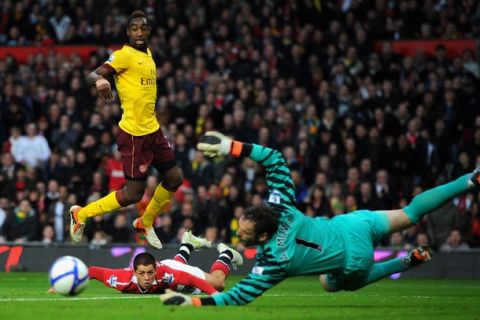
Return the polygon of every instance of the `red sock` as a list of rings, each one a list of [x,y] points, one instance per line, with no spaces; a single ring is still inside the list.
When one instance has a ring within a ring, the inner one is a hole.
[[[223,272],[226,276],[228,276],[230,272],[230,268],[227,264],[220,260],[216,260],[213,264],[210,270],[210,274],[211,273],[214,271],[219,270]]]
[[[187,264],[187,262],[182,255],[178,254],[174,257],[174,260],[184,264]]]

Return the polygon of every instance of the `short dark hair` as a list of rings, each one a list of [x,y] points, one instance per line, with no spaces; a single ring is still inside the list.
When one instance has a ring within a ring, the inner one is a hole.
[[[244,219],[253,221],[255,224],[254,228],[256,237],[263,233],[266,233],[269,239],[275,234],[278,228],[278,222],[279,218],[272,208],[266,205],[262,204],[260,205],[254,206],[247,209],[244,215]]]
[[[134,270],[137,270],[137,267],[140,265],[146,265],[144,266],[153,265],[155,268],[156,266],[156,261],[154,257],[150,253],[144,252],[143,253],[137,254],[135,257],[133,262]]]
[[[133,19],[140,18],[145,18],[147,20],[147,24],[148,24],[148,20],[147,16],[144,12],[140,10],[136,10],[129,16],[127,22],[127,26],[130,26],[130,24]]]

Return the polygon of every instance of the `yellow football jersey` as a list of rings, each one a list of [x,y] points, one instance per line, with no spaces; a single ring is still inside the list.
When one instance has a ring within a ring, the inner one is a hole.
[[[128,133],[135,136],[142,136],[156,131],[160,126],[155,115],[155,108],[157,88],[156,85],[156,65],[148,48],[146,53],[135,49],[125,44],[120,50],[115,50],[106,62],[106,63],[115,69],[116,73],[114,78],[123,111],[122,117],[119,126]]]

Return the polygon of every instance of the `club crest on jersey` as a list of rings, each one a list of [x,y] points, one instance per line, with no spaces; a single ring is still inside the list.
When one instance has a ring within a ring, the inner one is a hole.
[[[270,193],[269,197],[267,201],[268,203],[279,204],[281,203],[281,195],[279,191],[278,190],[274,190]]]
[[[169,273],[165,273],[163,277],[162,276],[162,281],[163,283],[172,284],[175,280],[175,279],[174,275]]]
[[[117,277],[112,275],[108,280],[107,280],[110,287],[116,287],[117,285]]]

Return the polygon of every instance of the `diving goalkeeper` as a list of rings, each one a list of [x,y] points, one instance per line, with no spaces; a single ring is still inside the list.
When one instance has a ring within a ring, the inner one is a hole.
[[[287,164],[279,151],[258,145],[235,141],[217,132],[208,132],[201,138],[197,148],[209,157],[223,156],[229,154],[235,157],[248,157],[266,168],[267,182],[269,190],[267,205],[254,206],[248,209],[239,221],[238,236],[246,246],[258,245],[256,262],[250,274],[228,291],[207,297],[191,297],[180,293],[168,292],[160,297],[165,305],[194,305],[198,306],[211,305],[243,305],[249,303],[269,289],[288,277],[309,274],[319,274],[322,285],[326,291],[356,290],[390,275],[416,267],[432,259],[432,253],[429,247],[418,247],[409,252],[405,257],[374,263],[373,249],[385,235],[405,229],[419,222],[422,217],[449,200],[462,193],[479,186],[480,180],[480,173],[478,169],[455,180],[417,195],[407,206],[401,209],[385,211],[358,210],[329,219],[307,217],[295,207],[294,187]]]

